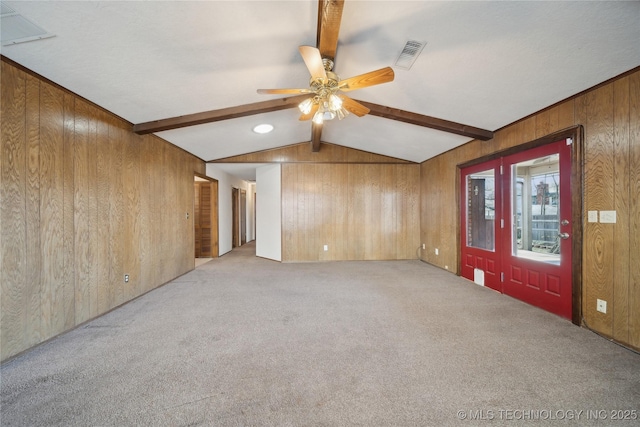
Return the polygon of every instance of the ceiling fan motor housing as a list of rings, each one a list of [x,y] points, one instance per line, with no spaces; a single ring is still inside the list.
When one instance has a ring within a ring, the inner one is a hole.
[[[333,68],[334,64],[333,60],[332,60],[328,58],[322,58],[322,61],[324,68],[327,72],[331,72]]]
[[[320,98],[324,98],[338,91],[339,87],[339,76],[331,71],[327,71],[327,78],[326,82],[321,79],[312,77],[310,80],[310,87]]]

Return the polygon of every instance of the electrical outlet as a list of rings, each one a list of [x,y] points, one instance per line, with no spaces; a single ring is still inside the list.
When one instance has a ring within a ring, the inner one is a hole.
[[[425,250],[426,249],[426,245],[424,242],[422,245],[422,249]]]
[[[607,303],[605,300],[597,299],[597,311],[606,314],[607,310]]]
[[[324,251],[328,251],[328,245],[324,245]]]
[[[130,275],[126,274],[124,276],[124,282],[127,283],[129,282],[129,276]]]
[[[435,255],[439,255],[439,249],[437,248],[435,248]]]

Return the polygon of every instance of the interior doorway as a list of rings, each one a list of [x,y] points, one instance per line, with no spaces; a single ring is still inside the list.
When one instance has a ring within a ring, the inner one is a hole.
[[[576,180],[579,149],[575,148],[576,138],[567,137],[551,142],[528,147],[516,152],[512,151],[460,169],[461,242],[460,272],[462,276],[475,282],[539,307],[578,323],[580,314],[581,218],[580,204],[581,180]]]
[[[247,201],[246,200],[246,191],[242,189],[240,190],[239,219],[240,243],[240,245],[244,245],[247,241],[246,236],[246,221],[247,217],[246,212]]]
[[[238,188],[232,187],[232,249],[239,246],[239,204],[240,197]]]
[[[232,249],[244,245],[247,241],[247,201],[246,190],[238,188],[232,187]]]
[[[196,259],[205,259],[219,257],[218,214],[218,181],[198,174],[194,178],[194,253]]]

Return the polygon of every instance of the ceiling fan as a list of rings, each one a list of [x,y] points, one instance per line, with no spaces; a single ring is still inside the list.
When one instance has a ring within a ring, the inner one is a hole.
[[[312,120],[312,129],[310,141],[312,151],[319,152],[322,132],[322,121],[333,118],[331,113],[327,113],[327,109],[340,119],[340,114],[345,115],[350,112],[358,116],[369,114],[388,119],[394,120],[483,140],[493,139],[493,132],[471,126],[369,102],[355,100],[342,93],[366,87],[393,81],[394,77],[393,70],[389,67],[342,80],[332,71],[335,60],[343,9],[345,0],[318,0],[317,47],[301,46],[300,52],[311,75],[310,87],[305,89],[260,89],[257,93],[272,94],[295,94],[293,96],[197,113],[136,124],[133,127],[134,132],[141,135],[268,112],[298,107],[302,112],[300,120],[311,120],[322,110],[322,119]]]
[[[320,125],[326,120],[331,120],[337,117],[340,121],[350,112],[360,117],[369,113],[370,109],[342,93],[393,81],[395,73],[391,67],[387,67],[343,80],[337,74],[332,71],[333,65],[333,60],[327,57],[323,58],[319,49],[311,46],[300,46],[299,51],[311,75],[309,88],[303,89],[257,89],[258,94],[311,94],[311,96],[300,103],[298,107],[301,112],[300,120],[313,120],[313,124]]]

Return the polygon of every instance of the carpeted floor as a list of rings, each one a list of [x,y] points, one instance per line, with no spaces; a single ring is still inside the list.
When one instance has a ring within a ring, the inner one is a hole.
[[[255,244],[247,244],[116,310],[8,362],[1,366],[1,426],[389,426],[562,425],[640,425],[640,356],[567,321],[418,261],[302,263],[283,264],[254,257]]]

